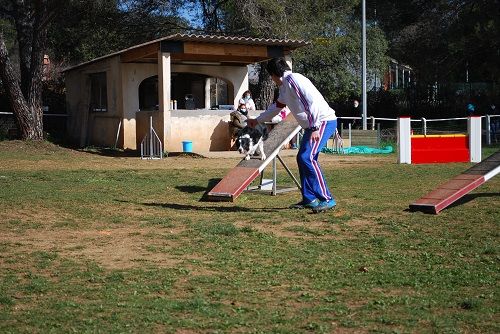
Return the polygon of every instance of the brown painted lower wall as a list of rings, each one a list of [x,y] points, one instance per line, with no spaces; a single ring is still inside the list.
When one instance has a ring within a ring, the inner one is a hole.
[[[118,131],[121,127],[120,122],[121,122],[121,118],[117,116],[112,116],[96,114],[91,114],[89,122],[89,143],[92,145],[104,147],[114,147],[117,140],[117,134],[119,135]]]
[[[162,139],[163,127],[163,115],[158,111],[141,111],[136,113],[136,144],[137,149],[140,149],[141,142],[149,131],[150,121],[150,117],[153,116],[153,127],[158,136]]]
[[[182,141],[192,141],[193,152],[224,151],[230,150],[232,144],[229,132],[229,115],[231,111],[225,110],[176,110],[171,112],[165,123],[168,131],[163,131],[163,115],[158,111],[142,111],[136,113],[136,118],[128,121],[134,121],[135,126],[129,125],[124,128],[123,121],[120,117],[103,114],[91,114],[89,121],[89,144],[97,146],[112,147],[116,144],[120,147],[127,149],[138,149],[149,128],[149,117],[153,115],[153,127],[160,138],[163,142],[164,150],[170,152],[180,152],[183,148]],[[130,142],[135,143],[136,147],[123,147],[123,142]],[[163,133],[168,133],[167,138],[162,138]],[[255,112],[252,117],[256,116],[261,112]]]

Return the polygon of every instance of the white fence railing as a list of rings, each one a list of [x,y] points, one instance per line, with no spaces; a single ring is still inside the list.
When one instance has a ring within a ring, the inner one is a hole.
[[[56,117],[68,117],[68,115],[66,114],[50,114],[44,113],[43,116]],[[0,115],[13,115],[13,113],[11,112],[0,112]]]
[[[484,133],[486,137],[486,144],[491,145],[492,141],[499,142],[500,140],[500,115],[486,115],[484,116],[480,116],[484,123]],[[428,131],[429,123],[441,122],[460,121],[465,121],[469,118],[465,117],[451,118],[446,118],[428,119],[423,117],[419,119],[411,119],[411,122],[414,123],[421,122],[421,130],[422,134],[427,135]],[[369,120],[370,128],[372,130],[377,130],[377,122],[386,121],[390,121],[397,122],[397,118],[382,118],[370,116],[366,118]],[[361,117],[339,117],[340,119],[345,120],[361,120]]]

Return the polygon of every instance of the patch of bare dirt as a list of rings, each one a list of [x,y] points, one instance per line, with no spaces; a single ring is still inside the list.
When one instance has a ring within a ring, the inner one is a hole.
[[[91,260],[108,269],[124,269],[144,266],[144,264],[160,267],[174,267],[186,259],[171,255],[171,250],[177,246],[179,241],[172,238],[152,238],[147,236],[153,234],[157,235],[159,231],[149,228],[139,228],[132,226],[113,229],[74,230],[70,229],[31,229],[22,233],[10,232],[3,232],[0,241],[4,243],[15,243],[17,251],[30,253],[35,250],[49,252],[56,252],[61,256],[81,260]],[[182,228],[166,229],[163,234],[179,234],[183,232]],[[5,266],[9,264],[1,264]]]

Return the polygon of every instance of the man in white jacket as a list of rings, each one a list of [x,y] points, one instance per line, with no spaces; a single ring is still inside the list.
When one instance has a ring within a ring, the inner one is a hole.
[[[300,146],[297,157],[302,189],[302,201],[290,207],[299,209],[310,208],[316,213],[335,208],[336,202],[331,194],[318,162],[319,153],[326,144],[328,139],[336,132],[337,118],[334,111],[328,104],[322,95],[307,77],[297,73],[292,73],[284,58],[274,58],[269,61],[266,68],[272,79],[279,87],[279,95],[275,103],[269,106],[266,111],[261,114],[255,119],[248,119],[247,124],[253,128],[259,123],[269,121],[287,106],[301,127],[305,130]]]

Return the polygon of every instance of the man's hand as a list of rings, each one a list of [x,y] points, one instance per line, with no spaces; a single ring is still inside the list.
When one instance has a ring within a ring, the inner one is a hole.
[[[310,139],[311,141],[316,142],[320,140],[319,130],[312,132]]]
[[[255,119],[247,119],[247,126],[252,127],[250,128],[254,128],[258,125],[258,121]]]

